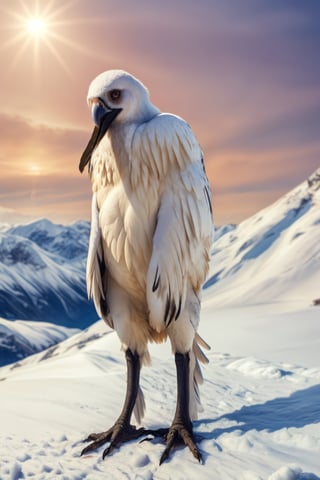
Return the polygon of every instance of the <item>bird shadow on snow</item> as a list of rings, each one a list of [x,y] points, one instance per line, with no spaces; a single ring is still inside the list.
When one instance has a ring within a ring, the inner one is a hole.
[[[202,439],[217,439],[221,434],[236,431],[240,431],[243,433],[253,430],[260,431],[265,430],[271,432],[292,427],[301,428],[311,424],[320,423],[320,384],[293,393],[288,397],[281,397],[270,400],[262,404],[244,406],[240,409],[213,419],[204,419],[196,421],[195,424],[201,428],[201,424],[206,424],[215,423],[225,419],[236,423],[230,426],[214,428],[211,432],[198,432]]]

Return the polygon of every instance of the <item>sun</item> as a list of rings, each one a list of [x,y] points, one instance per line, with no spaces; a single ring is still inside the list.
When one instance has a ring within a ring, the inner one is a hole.
[[[54,0],[44,2],[40,4],[40,0],[33,0],[34,4],[32,8],[32,0],[29,0],[27,5],[26,0],[20,0],[21,8],[20,13],[6,9],[4,9],[14,22],[8,26],[15,34],[5,43],[4,48],[15,48],[11,67],[18,65],[21,58],[26,55],[29,49],[33,54],[33,66],[36,73],[38,73],[41,60],[41,55],[47,55],[48,50],[52,54],[66,72],[70,73],[68,65],[64,60],[59,44],[73,47],[73,43],[63,36],[59,34],[59,29],[73,24],[73,21],[65,20],[63,17],[66,12],[73,4],[75,0],[66,1],[62,6],[57,4]]]
[[[2,46],[0,44],[0,50],[9,48],[13,50],[11,68],[18,66],[21,59],[26,55],[30,55],[30,63],[37,75],[41,72],[41,58],[49,53],[59,63],[62,68],[68,75],[72,74],[69,64],[65,59],[66,49],[72,50],[78,54],[85,55],[90,57],[95,56],[100,59],[102,58],[100,53],[95,53],[89,48],[68,37],[68,28],[74,32],[74,26],[84,24],[85,26],[89,22],[97,23],[97,19],[80,18],[76,18],[68,12],[80,0],[66,0],[64,3],[59,0],[19,0],[20,6],[20,12],[11,10],[11,8],[0,6],[0,14],[3,10],[13,22],[8,21],[7,28],[11,34]]]
[[[42,36],[46,34],[48,30],[48,26],[45,20],[41,18],[37,17],[39,18],[31,18],[27,23],[27,30],[31,35],[36,36]]]
[[[39,165],[33,164],[29,167],[29,172],[30,174],[35,176],[39,176],[41,172],[41,169]]]

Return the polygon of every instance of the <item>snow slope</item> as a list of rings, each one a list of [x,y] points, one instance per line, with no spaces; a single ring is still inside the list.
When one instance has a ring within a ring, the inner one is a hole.
[[[237,226],[219,229],[213,246],[210,273],[203,292],[203,317],[213,322],[215,330],[214,347],[220,351],[227,351],[239,355],[252,355],[271,360],[295,362],[305,366],[320,365],[320,306],[313,306],[314,300],[320,298],[320,168],[310,178],[271,205]],[[251,341],[238,341],[244,336]]]
[[[199,465],[186,448],[179,449],[159,468],[159,459],[164,447],[161,441],[127,443],[102,462],[101,456],[103,448],[84,457],[79,456],[84,445],[80,441],[93,431],[101,431],[111,426],[121,409],[125,387],[125,365],[118,339],[101,321],[59,344],[18,363],[0,368],[1,421],[0,438],[1,451],[0,480],[17,480],[21,478],[40,480],[116,479],[175,480],[213,479],[226,480],[320,480],[320,358],[319,349],[320,327],[320,307],[312,305],[313,300],[320,297],[319,259],[320,255],[320,170],[308,180],[274,204],[238,226],[221,230],[213,250],[211,271],[204,294],[200,333],[213,348],[208,356],[211,362],[204,369],[205,382],[201,389],[204,411],[194,425],[196,437],[204,459],[204,465]],[[176,390],[174,361],[168,344],[159,346],[150,345],[153,367],[143,369],[141,379],[147,406],[144,425],[150,429],[169,425],[174,413]]]
[[[273,204],[219,237],[214,244],[210,274],[205,286],[204,298],[210,298],[216,306],[256,305],[260,303],[291,302],[302,307],[312,304],[313,300],[320,297],[320,167],[310,178]]]
[[[1,420],[1,450],[0,479],[5,480],[27,478],[40,480],[67,479],[72,480],[127,479],[184,480],[188,479],[251,480],[315,480],[320,478],[319,450],[320,446],[320,367],[306,368],[291,364],[258,359],[250,356],[238,357],[231,354],[213,351],[209,353],[210,363],[204,370],[205,382],[201,390],[204,412],[195,424],[196,437],[204,458],[204,464],[200,466],[186,449],[179,450],[159,468],[159,460],[164,444],[158,440],[140,443],[131,441],[102,462],[102,449],[84,457],[79,456],[83,445],[80,441],[93,431],[100,431],[110,426],[120,412],[125,386],[125,366],[117,337],[100,321],[85,331],[48,350],[22,361],[18,367],[8,366],[0,370],[1,401],[3,416]],[[175,402],[175,375],[174,362],[168,346],[151,346],[153,367],[143,369],[141,383],[146,397],[147,409],[144,425],[150,429],[168,425],[174,414]],[[210,320],[204,320],[202,326],[208,341],[214,344],[215,328]]]

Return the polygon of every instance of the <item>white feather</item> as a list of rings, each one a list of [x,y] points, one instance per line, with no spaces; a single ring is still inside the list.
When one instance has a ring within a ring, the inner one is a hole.
[[[87,288],[88,298],[94,298],[94,292],[97,290],[103,299],[105,298],[104,290],[102,285],[102,281],[100,273],[99,262],[101,262],[103,257],[102,251],[101,236],[101,231],[99,221],[99,212],[97,206],[96,195],[94,192],[92,198],[91,222],[91,226],[88,252],[86,274]]]
[[[175,115],[161,113],[150,103],[147,90],[139,81],[125,72],[116,71],[100,75],[90,86],[88,99],[106,96],[109,89],[118,88],[124,92],[122,110],[93,154],[91,162],[91,178],[93,187],[92,220],[87,269],[88,294],[92,296],[99,312],[101,300],[105,300],[110,309],[112,324],[116,330],[124,347],[138,352],[144,360],[148,360],[147,342],[151,340],[160,341],[168,335],[172,343],[173,350],[182,353],[190,352],[192,368],[192,398],[190,402],[193,418],[196,414],[196,401],[198,397],[198,385],[202,378],[199,364],[205,357],[198,344],[207,345],[197,337],[200,310],[199,291],[207,273],[212,234],[212,214],[210,202],[210,188],[202,165],[202,153],[198,142],[186,122]],[[145,407],[141,392],[135,410],[137,416],[140,421]],[[102,259],[107,269],[106,278],[102,278],[99,266]]]

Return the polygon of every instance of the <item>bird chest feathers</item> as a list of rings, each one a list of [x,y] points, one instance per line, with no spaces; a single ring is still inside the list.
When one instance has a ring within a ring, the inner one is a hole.
[[[104,257],[108,265],[109,272],[115,280],[129,291],[138,289],[145,290],[146,274],[152,251],[152,239],[155,226],[159,200],[159,194],[155,195],[155,190],[151,188],[151,193],[146,191],[144,182],[139,185],[133,184],[130,177],[129,158],[125,148],[120,149],[115,153],[114,149],[115,145],[107,134],[94,153],[92,160],[91,174],[92,188],[96,195],[99,214],[99,224],[101,229]],[[134,168],[140,168],[137,163]]]

